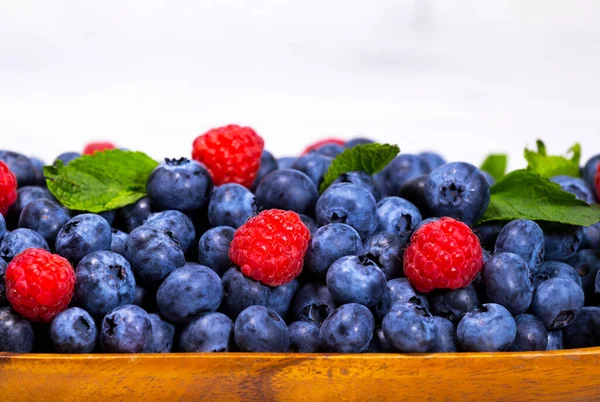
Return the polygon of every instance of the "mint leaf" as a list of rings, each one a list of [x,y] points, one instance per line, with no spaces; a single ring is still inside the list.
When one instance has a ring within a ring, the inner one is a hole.
[[[547,155],[545,145],[541,140],[537,140],[537,152],[527,149],[524,152],[524,156],[528,163],[528,170],[538,174],[544,177],[549,178],[560,175],[566,175],[576,177],[580,177],[580,167],[579,167],[581,152],[580,144],[576,144],[567,151],[572,154],[571,158],[560,156],[551,156]]]
[[[83,156],[72,161],[66,166],[59,160],[52,166],[44,166],[44,173],[49,190],[63,205],[70,209],[93,212],[97,213],[122,207],[135,202],[145,196],[147,178],[158,163],[142,152],[136,152],[114,149]]]
[[[575,225],[588,226],[600,222],[600,207],[596,205],[591,205],[579,200],[572,194],[565,191],[557,184],[552,182],[529,170],[517,170],[509,174],[491,188],[491,196],[490,203],[481,221],[523,219],[547,221]]]
[[[506,154],[491,154],[487,156],[487,157],[479,169],[487,172],[491,175],[498,181],[504,177],[506,173],[507,163],[507,159],[508,159]]]
[[[325,191],[341,174],[353,171],[362,171],[371,174],[377,173],[393,160],[400,151],[397,145],[374,143],[362,144],[346,150],[336,156],[325,175],[324,180],[320,187],[321,192]]]

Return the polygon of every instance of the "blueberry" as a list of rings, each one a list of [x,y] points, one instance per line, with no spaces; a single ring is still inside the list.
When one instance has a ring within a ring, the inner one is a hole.
[[[331,184],[344,183],[349,183],[358,185],[363,187],[371,193],[376,200],[378,200],[381,198],[381,194],[376,184],[376,182],[373,176],[361,171],[353,171],[349,172],[343,173]]]
[[[18,186],[21,187],[35,184],[36,180],[36,170],[31,160],[26,156],[12,151],[0,150],[0,161],[4,162],[16,177]]]
[[[100,336],[101,344],[104,351],[110,353],[139,353],[144,351],[152,340],[152,325],[148,314],[140,307],[133,305],[125,305],[115,309],[107,314],[102,321]]]
[[[32,202],[25,207],[22,212],[19,221],[19,227],[33,230],[40,234],[50,244],[54,244],[58,231],[68,222],[70,218],[62,206],[56,202],[48,199],[39,199]]]
[[[300,286],[298,280],[294,279],[286,284],[271,288],[271,291],[269,300],[267,307],[271,309],[281,316],[281,317],[285,317],[288,313],[294,297]]]
[[[375,142],[371,139],[363,137],[357,137],[347,141],[344,145],[345,148],[352,148],[358,145],[363,145],[372,143]]]
[[[386,338],[382,328],[377,326],[376,328],[366,353],[395,353],[394,347],[390,344]]]
[[[406,246],[406,242],[400,239],[396,234],[384,232],[378,232],[368,237],[364,243],[364,255],[371,260],[375,262],[385,275],[387,280],[389,280],[401,274],[403,269],[402,264],[404,250]]]
[[[516,337],[517,328],[515,321],[508,310],[499,304],[491,303],[487,303],[467,313],[462,319],[458,325],[457,330],[457,336],[462,349],[471,352],[494,352],[507,350],[513,343]]]
[[[270,297],[270,288],[254,280],[243,275],[239,269],[232,267],[223,275],[222,280],[224,296],[223,301],[223,306],[224,310],[230,317],[234,318],[246,308],[255,305],[268,306]]]
[[[597,167],[600,162],[600,154],[598,154],[589,159],[585,165],[582,172],[583,173],[583,177],[588,184],[592,190],[595,186],[595,180],[597,173]]]
[[[30,157],[30,160],[35,170],[35,180],[34,185],[43,187],[46,186],[46,181],[43,172],[43,168],[45,165],[45,161],[44,163],[41,159],[34,157]]]
[[[223,314],[216,312],[209,312],[201,315],[196,319],[188,324],[180,334],[179,345],[183,352],[229,352],[233,347],[234,323],[230,318]]]
[[[162,319],[160,315],[154,313],[148,315],[151,323],[151,333],[152,331],[151,341],[148,343],[144,352],[149,353],[168,353],[172,351],[175,333],[175,328],[173,325]]]
[[[18,189],[17,192],[17,199],[14,204],[11,205],[9,209],[8,220],[9,225],[14,227],[16,226],[24,208],[30,203],[39,199],[46,199],[55,200],[47,188],[32,186],[26,186]]]
[[[255,305],[247,308],[241,312],[235,321],[234,330],[234,337],[237,347],[243,352],[287,352],[290,343],[289,332],[287,326],[281,317],[275,312],[267,307]]]
[[[458,341],[454,324],[449,320],[442,317],[434,316],[433,318],[437,331],[437,335],[429,352],[440,353],[452,353],[458,351]]]
[[[149,216],[145,223],[146,226],[166,231],[171,232],[175,240],[178,241],[184,253],[188,250],[194,241],[196,235],[194,226],[190,218],[181,212],[174,210],[167,210],[162,212],[156,213]]]
[[[496,254],[485,263],[482,272],[482,280],[486,291],[487,297],[490,302],[499,304],[505,307],[514,315],[522,314],[528,309],[532,302],[534,288],[529,275],[529,270],[524,260],[519,256],[515,254],[505,252]]]
[[[415,227],[421,222],[422,218],[418,209],[411,203],[403,198],[395,197],[386,197],[377,203],[376,209],[377,217],[377,230],[395,234],[399,236],[402,241],[408,242]]]
[[[325,144],[316,149],[316,152],[329,157],[333,158],[337,156],[339,154],[344,151],[345,148],[342,145],[331,143],[327,144]]]
[[[423,159],[424,159],[428,166],[430,171],[434,170],[434,169],[447,163],[445,159],[440,155],[434,152],[422,152],[418,155]]]
[[[199,240],[198,249],[198,259],[200,264],[210,267],[212,269],[221,276],[228,270],[230,265],[229,254],[230,245],[235,233],[235,229],[227,226],[220,226],[211,229],[204,233]]]
[[[566,327],[574,320],[581,310],[584,304],[584,294],[581,287],[571,280],[560,278],[552,278],[541,283],[535,291],[531,307],[534,315],[542,321],[548,330],[552,330]]]
[[[8,265],[6,261],[2,258],[0,258],[0,307],[9,305],[6,296],[6,295],[5,272]]]
[[[418,230],[422,227],[430,223],[440,220],[440,218],[438,217],[431,217],[423,220],[416,226],[414,231],[416,232]]]
[[[600,346],[600,307],[594,307],[584,307],[580,313],[571,324],[563,330],[564,347],[567,349],[595,347]]]
[[[290,169],[293,164],[296,160],[298,158],[294,157],[282,157],[278,159],[277,160],[278,168],[279,170],[286,169]]]
[[[76,277],[75,292],[79,305],[94,316],[101,317],[117,307],[132,303],[134,299],[136,282],[129,263],[123,256],[110,251],[98,251],[87,255],[78,263],[75,271]]]
[[[546,350],[560,350],[564,349],[563,338],[563,330],[559,329],[560,330],[548,331],[547,332],[547,343]]]
[[[187,263],[184,267],[178,268],[171,272],[159,287],[157,293],[157,302],[160,313],[172,323],[183,323],[188,322],[203,312],[214,311],[219,307],[223,297],[223,285],[219,276],[211,268],[194,263]]]
[[[258,185],[266,175],[278,169],[278,165],[277,161],[269,151],[263,149],[260,161],[260,166],[258,171],[254,182],[252,188],[254,192]]]
[[[490,187],[481,171],[471,164],[462,162],[454,162],[438,167],[432,171],[425,186],[425,198],[429,209],[434,216],[449,216],[462,221],[471,226],[482,217],[489,204],[490,196]]]
[[[257,201],[261,209],[269,209],[278,208],[312,216],[315,205],[319,196],[317,187],[309,177],[300,171],[289,169],[281,169],[268,174],[259,184],[255,194]]]
[[[125,249],[126,258],[130,261],[134,273],[147,283],[159,283],[171,273],[175,269],[181,267],[185,264],[185,259],[184,254],[178,242],[167,232],[157,229],[145,226],[141,226],[130,233],[126,242]]]
[[[355,229],[346,224],[340,223],[332,223],[320,227],[312,237],[309,243],[305,258],[305,268],[323,278],[326,274],[329,268],[335,261],[344,256],[354,255],[358,255],[362,253],[362,244],[360,236]]]
[[[128,236],[128,234],[122,231],[115,228],[110,229],[112,233],[111,242],[111,251],[119,254],[125,257],[125,246]]]
[[[328,317],[330,316],[337,307],[335,300],[326,285],[318,283],[307,283],[300,288],[296,294],[292,304],[292,319],[313,322],[319,325]]]
[[[566,262],[575,270],[581,280],[581,284],[585,294],[588,298],[592,298],[595,292],[595,279],[600,269],[600,250],[583,250],[578,252]]]
[[[307,175],[317,187],[323,182],[324,176],[332,162],[333,158],[324,154],[314,151],[312,151],[298,158],[291,167],[291,169],[297,170]]]
[[[82,156],[80,153],[76,152],[65,152],[56,157],[56,158],[53,163],[55,164],[57,161],[61,161],[64,165],[68,165],[71,161],[78,158]]]
[[[41,235],[31,229],[19,228],[5,234],[5,235],[0,243],[0,257],[2,257],[8,262],[23,251],[29,248],[41,248],[50,252],[50,250],[46,241]]]
[[[244,224],[248,219],[256,214],[258,209],[254,194],[244,187],[235,183],[229,183],[216,188],[210,198],[208,210],[208,218],[211,226],[229,226],[236,229]]]
[[[548,333],[543,323],[539,319],[532,315],[528,314],[522,314],[514,317],[517,329],[516,337],[509,351],[517,351],[521,352],[526,351],[542,351],[546,350],[548,339]]]
[[[1,213],[0,216],[0,239],[1,241],[6,232],[6,222],[4,217]]]
[[[139,200],[134,204],[123,207],[122,212],[124,221],[126,225],[129,232],[144,224],[147,219],[153,212],[152,207],[150,201],[148,197],[144,197]]]
[[[388,195],[398,195],[401,187],[406,180],[431,172],[428,162],[420,156],[411,154],[400,154],[385,167],[377,176],[381,177]]]
[[[345,223],[353,227],[359,234],[361,238],[365,238],[376,231],[377,225],[376,204],[375,199],[370,192],[363,187],[355,184],[345,183],[340,183],[329,187],[321,196],[318,200],[315,209],[316,221],[321,226],[331,223]]]
[[[564,191],[566,191],[576,196],[576,198],[589,204],[597,203],[597,199],[595,191],[591,190],[596,188],[594,186],[590,187],[587,182],[583,179],[569,176],[556,176],[550,179],[551,181],[560,185]]]
[[[301,220],[308,229],[312,237],[315,234],[319,227],[314,219],[308,216],[303,214],[299,214],[299,216]]]
[[[56,250],[58,254],[76,264],[85,256],[95,251],[110,250],[112,239],[112,234],[111,227],[105,219],[96,214],[89,213],[76,216],[67,222],[59,231],[56,238]]]
[[[565,225],[561,224],[546,223],[541,226],[544,232],[545,246],[545,261],[566,261],[576,253],[583,239],[583,228],[580,226]]]
[[[570,279],[582,287],[582,282],[577,272],[569,265],[565,263],[554,261],[549,261],[541,264],[533,274],[532,279],[535,289],[543,282],[551,278],[559,278]]]
[[[403,353],[423,353],[428,351],[434,346],[437,335],[437,327],[431,314],[426,308],[409,303],[398,307],[386,314],[382,322],[382,328],[386,338],[394,348]]]
[[[516,254],[525,260],[530,271],[533,272],[538,265],[543,261],[546,249],[545,246],[544,233],[539,225],[531,220],[518,219],[507,223],[500,232],[495,244],[495,253],[501,253],[506,252]]]
[[[34,344],[34,333],[31,324],[26,320],[17,314],[9,307],[2,307],[0,310],[0,352],[27,353],[32,351]]]
[[[426,174],[424,175],[420,175],[404,181],[397,194],[400,197],[407,200],[417,207],[423,216],[429,216],[430,214],[425,198],[425,186],[430,175]]]
[[[473,229],[474,233],[479,237],[481,246],[484,248],[482,249],[493,251],[495,247],[498,237],[501,231],[504,227],[506,223],[501,221],[492,221],[484,223],[474,226]],[[543,241],[543,234],[542,239]]]
[[[326,278],[327,287],[336,300],[342,304],[347,303],[355,303],[362,304],[368,307],[374,306],[381,300],[386,287],[386,280],[385,275],[373,261],[363,256],[344,256],[333,263],[327,273]]]
[[[593,225],[584,227],[583,229],[584,233],[583,234],[583,238],[582,242],[580,246],[580,250],[585,249],[591,249],[600,250],[600,222]]]
[[[49,333],[52,341],[57,352],[70,354],[81,353],[91,353],[95,348],[98,335],[96,325],[91,315],[83,309],[78,307],[72,307],[56,315],[51,324]]]
[[[306,321],[295,321],[288,326],[290,339],[290,344],[289,351],[293,353],[315,353],[319,351],[320,335],[319,327],[315,323]]]
[[[457,324],[466,313],[478,307],[480,303],[477,291],[473,283],[465,287],[453,290],[440,290],[433,292],[429,296],[429,307],[432,314],[449,319],[453,323]]]
[[[103,218],[107,221],[109,225],[112,225],[115,219],[116,215],[116,210],[108,210],[110,211],[106,211],[97,213],[97,215],[101,216]],[[70,216],[73,217],[88,213],[84,211],[72,210],[70,212]]]
[[[212,178],[209,173],[201,164],[196,161],[184,158],[176,159],[170,159],[166,158],[150,175],[147,181],[146,188],[147,193],[152,205],[160,210],[178,210],[184,212],[188,212],[200,209],[207,203],[213,188]]]
[[[388,281],[384,292],[381,301],[375,306],[374,311],[376,316],[380,321],[391,310],[408,303],[415,304],[429,309],[429,304],[428,300],[425,296],[416,293],[406,278],[396,278]]]
[[[320,329],[320,346],[325,352],[342,353],[360,353],[366,351],[368,348],[374,333],[374,319],[372,313],[364,305],[353,303],[343,305],[335,310],[323,323]]]
[[[146,288],[136,283],[134,299],[132,303],[133,304],[138,306],[144,308],[147,297],[148,299],[149,293]]]
[[[487,182],[490,187],[494,185],[496,182],[495,178],[488,172],[482,170],[481,172],[484,176]]]

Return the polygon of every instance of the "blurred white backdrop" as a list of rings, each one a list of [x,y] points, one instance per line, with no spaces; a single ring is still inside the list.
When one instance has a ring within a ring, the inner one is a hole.
[[[49,161],[64,150],[80,150],[89,140],[111,140],[121,146],[143,150],[156,157],[189,156],[192,139],[209,128],[229,123],[252,125],[266,140],[266,147],[278,156],[298,153],[306,144],[325,136],[368,136],[380,141],[398,143],[405,153],[434,148],[450,159],[479,163],[488,151],[510,152],[512,168],[522,166],[522,148],[540,138],[545,139],[551,152],[563,152],[576,141],[582,142],[584,158],[600,151],[600,2],[592,0],[487,0],[387,0],[219,1],[113,0],[100,2],[0,0],[0,147],[40,156]]]

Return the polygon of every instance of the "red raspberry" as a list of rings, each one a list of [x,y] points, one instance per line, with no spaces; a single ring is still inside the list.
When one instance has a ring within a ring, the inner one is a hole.
[[[231,261],[241,267],[242,274],[270,286],[278,286],[290,282],[301,273],[305,254],[307,250],[310,237],[310,232],[295,212],[272,209],[263,211],[255,217],[251,218],[237,230],[231,243],[229,254]]]
[[[13,309],[28,319],[34,321],[50,322],[56,315],[67,308],[73,296],[75,281],[75,272],[67,260],[60,256],[41,249],[29,248],[17,255],[10,263],[6,269],[5,276],[7,298]]]
[[[333,138],[326,138],[328,139],[321,140],[307,147],[302,153],[302,155],[309,153],[309,152],[317,149],[324,145],[329,144],[345,145],[345,141],[341,139]]]
[[[193,145],[192,158],[205,166],[211,174],[215,185],[219,185],[227,183],[238,183],[248,188],[252,186],[260,166],[260,160],[264,146],[264,141],[252,128],[235,125],[230,125],[209,130],[194,140]]]
[[[597,167],[597,172],[595,180],[596,189],[597,191],[598,197],[600,200],[600,162]]]
[[[86,145],[83,152],[84,155],[90,155],[96,152],[97,151],[102,151],[111,149],[115,149],[116,147],[113,143],[109,142],[93,142]]]
[[[478,238],[467,225],[452,218],[446,217],[437,221],[424,225],[414,233],[404,255],[404,271],[405,275],[415,289],[421,292],[429,292],[435,289],[455,289],[464,287],[471,283],[483,266],[483,252]]]
[[[17,180],[15,176],[4,162],[0,160],[0,214],[6,215],[10,206],[16,201],[17,197]]]

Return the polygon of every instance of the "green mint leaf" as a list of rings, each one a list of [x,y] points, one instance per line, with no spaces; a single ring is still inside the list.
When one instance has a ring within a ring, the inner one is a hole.
[[[400,151],[399,147],[395,145],[375,143],[370,143],[356,146],[345,150],[334,159],[324,177],[324,180],[320,187],[321,192],[325,191],[341,174],[353,171],[362,171],[371,174],[377,173],[393,160]]]
[[[538,174],[544,177],[549,178],[560,175],[566,175],[576,177],[580,177],[580,169],[579,165],[581,154],[581,147],[578,143],[569,149],[569,153],[572,153],[571,158],[561,156],[547,155],[545,145],[541,140],[537,140],[537,145],[538,151],[536,152],[525,148],[524,155],[528,163],[528,170]]]
[[[52,166],[44,166],[44,173],[49,190],[63,205],[70,209],[93,212],[97,213],[122,207],[135,202],[146,195],[146,182],[150,174],[159,163],[142,152],[136,152],[114,149],[83,156],[72,161],[66,166],[59,160]]]
[[[507,161],[507,154],[491,154],[487,156],[487,157],[479,169],[487,172],[494,177],[497,181],[502,179],[506,175]]]
[[[557,184],[552,182],[529,170],[517,170],[509,174],[491,188],[491,196],[490,203],[481,221],[524,219],[554,222],[575,225],[588,226],[600,222],[600,205],[591,205],[579,200],[572,194],[565,191]]]

